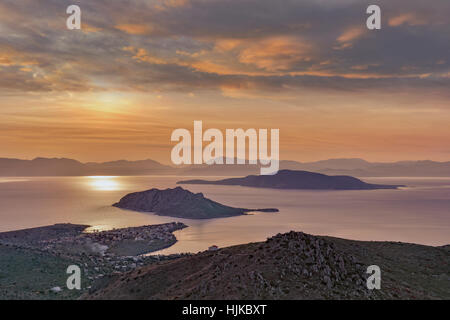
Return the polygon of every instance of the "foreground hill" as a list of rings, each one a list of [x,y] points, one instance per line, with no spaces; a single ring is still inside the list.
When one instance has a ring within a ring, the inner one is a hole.
[[[230,185],[234,185],[250,187],[285,189],[300,189],[323,190],[362,190],[385,189],[397,189],[400,185],[388,185],[368,184],[356,178],[348,176],[328,176],[323,174],[304,171],[282,170],[274,175],[252,175],[242,178],[232,178],[214,181],[200,180],[189,180],[176,182],[179,184],[195,184]]]
[[[298,232],[291,232],[286,234],[278,235],[264,242],[241,245],[201,253],[167,262],[146,266],[117,277],[113,277],[106,286],[83,296],[84,299],[274,299],[450,299],[450,252],[444,247],[431,247],[404,243],[382,242],[365,242],[314,236]],[[381,269],[381,290],[368,290],[366,286],[366,270],[368,265],[378,265]]]
[[[113,206],[124,209],[145,212],[152,212],[159,215],[190,219],[204,219],[228,217],[242,215],[252,211],[278,212],[278,209],[252,209],[236,208],[224,205],[206,198],[201,192],[196,194],[177,186],[176,188],[163,190],[153,189],[141,192],[131,193],[123,197],[119,202],[114,204]]]
[[[74,264],[74,260],[64,257],[55,255],[50,253],[22,247],[16,247],[0,243],[0,300],[16,300],[57,299],[76,299],[80,293],[75,290],[65,290],[57,295],[49,291],[54,286],[64,287],[67,279],[65,272],[68,266]]]

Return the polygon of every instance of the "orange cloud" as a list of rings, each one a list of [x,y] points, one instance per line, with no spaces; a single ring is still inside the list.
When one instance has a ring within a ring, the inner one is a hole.
[[[81,27],[82,32],[87,33],[98,32],[103,30],[100,28],[95,27],[86,23],[83,23],[82,28]]]
[[[359,26],[355,26],[357,27],[352,27],[343,32],[336,40],[339,42],[339,45],[333,47],[334,49],[339,50],[352,47],[354,41],[358,39],[363,36],[366,32],[366,28]]]
[[[351,42],[361,37],[366,31],[367,30],[362,27],[358,26],[357,27],[353,27],[343,32],[337,39],[338,42],[342,43],[346,43]]]
[[[0,65],[5,66],[9,66],[14,64],[14,63],[9,56],[5,55],[6,54],[1,54],[0,57]]]
[[[146,50],[142,48],[138,48],[131,46],[128,47],[124,47],[123,50],[132,53],[134,59],[140,62],[144,62],[152,64],[172,64],[190,68],[194,69],[198,71],[209,73],[214,73],[224,75],[230,75],[235,73],[230,67],[225,64],[216,63],[206,59],[196,59],[207,53],[204,51],[193,53],[178,50],[176,53],[182,57],[189,58],[188,61],[176,58],[168,59],[162,59],[158,57],[152,55]]]
[[[34,59],[28,57],[24,54],[14,49],[6,47],[7,48],[1,48],[0,57],[0,66],[29,66],[38,65],[39,63]]]
[[[176,50],[176,52],[178,55],[190,57],[195,58],[205,55],[207,52],[206,50],[202,50],[197,52],[193,52],[193,53],[180,50]]]
[[[282,36],[276,37],[268,38],[246,44],[239,55],[239,62],[246,64],[251,64],[268,71],[272,71],[287,70],[295,64],[302,61],[310,61],[309,54],[311,50],[311,46],[309,44],[302,42],[299,38],[290,36]]]
[[[220,39],[215,42],[215,48],[214,48],[216,51],[223,52],[232,50],[238,46],[244,41],[240,39]]]
[[[370,68],[368,67],[375,67],[380,65],[381,64],[374,63],[373,64],[357,65],[352,66],[351,69],[356,70],[366,70]]]
[[[180,63],[180,65],[182,65],[187,66],[202,72],[219,74],[222,75],[229,75],[236,74],[237,70],[234,70],[228,66],[220,64],[205,60],[201,61],[197,61],[189,63]]]
[[[394,17],[390,19],[388,23],[389,25],[394,27],[399,26],[405,24],[413,26],[419,25],[423,25],[427,24],[427,19],[418,15],[414,13],[406,13]]]
[[[142,48],[136,48],[132,46],[128,46],[130,47],[124,47],[123,50],[126,51],[130,52],[134,54],[133,59],[137,60],[141,62],[144,62],[152,64],[167,64],[168,62],[163,59],[153,56],[146,50]]]
[[[146,35],[152,32],[154,28],[147,24],[121,24],[116,26],[115,27],[115,28],[126,33],[134,35]]]

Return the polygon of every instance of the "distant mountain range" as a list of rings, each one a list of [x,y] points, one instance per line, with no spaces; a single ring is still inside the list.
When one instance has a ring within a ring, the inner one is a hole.
[[[84,163],[72,159],[60,158],[38,158],[31,160],[0,158],[0,176],[80,176],[103,175],[173,175],[196,176],[243,176],[260,174],[260,165],[215,165],[194,165],[177,167],[165,165],[151,159],[136,161],[121,160],[101,163],[88,162]],[[403,161],[387,163],[369,162],[362,159],[333,159],[311,162],[301,162],[284,160],[280,161],[280,170],[285,169],[317,172],[329,175],[347,175],[359,177],[403,177],[407,176],[412,177],[426,176],[431,177],[450,177],[450,162],[439,162],[427,160],[417,161]]]
[[[365,160],[356,158],[331,159],[312,162],[301,162],[285,160],[280,161],[280,170],[295,170],[315,172],[330,175],[346,175],[360,177],[450,177],[450,161],[446,162],[439,162],[427,160],[390,162],[383,163],[379,162],[369,162]],[[182,170],[182,175],[197,176],[235,176],[258,175],[260,171],[260,165],[250,165],[192,165]]]
[[[73,159],[59,158],[38,158],[31,160],[24,160],[0,158],[0,176],[81,176],[104,175],[117,175],[121,176],[130,175],[158,175],[173,174],[176,169],[153,160],[147,160],[133,161],[121,160],[108,162],[98,163],[91,162],[87,163],[82,163]]]
[[[280,167],[283,169],[302,170],[317,172],[332,175],[348,175],[360,177],[406,177],[450,177],[450,161],[446,162],[439,162],[427,160],[390,162],[383,163],[379,162],[368,162],[362,159],[330,159],[314,162],[309,162],[303,163],[292,161],[281,161]]]
[[[242,178],[232,178],[212,181],[208,180],[189,180],[176,182],[179,184],[197,184],[220,185],[230,185],[263,188],[286,189],[332,190],[363,190],[386,189],[396,189],[400,185],[383,185],[366,183],[356,178],[349,176],[330,176],[318,173],[304,171],[286,170],[282,170],[274,175],[252,175]]]

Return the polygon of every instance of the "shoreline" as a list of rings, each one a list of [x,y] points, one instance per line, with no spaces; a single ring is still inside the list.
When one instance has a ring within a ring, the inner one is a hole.
[[[82,294],[100,285],[112,277],[116,277],[132,270],[151,264],[183,257],[189,254],[155,255],[149,255],[153,252],[167,248],[178,242],[173,232],[187,227],[184,223],[172,222],[163,224],[124,228],[105,231],[88,233],[84,232],[89,226],[76,224],[65,223],[48,226],[0,232],[0,268],[5,277],[0,277],[0,299],[76,299]],[[83,290],[76,292],[66,289],[66,270],[69,265],[76,265],[81,268],[83,280]],[[33,276],[38,271],[40,275],[38,281],[33,281]],[[56,287],[62,290],[57,293],[51,290]]]
[[[68,253],[73,255],[86,254],[97,254],[104,255],[110,253],[125,256],[136,256],[161,250],[170,247],[178,241],[172,232],[189,227],[181,222],[171,222],[166,224],[145,225],[136,227],[116,228],[109,230],[100,231],[92,230],[88,232],[85,231],[93,226],[80,224],[62,223],[39,227],[29,228],[0,232],[0,244],[30,249],[34,249],[62,254],[62,251],[66,250],[64,246],[70,244],[71,249],[67,249]]]

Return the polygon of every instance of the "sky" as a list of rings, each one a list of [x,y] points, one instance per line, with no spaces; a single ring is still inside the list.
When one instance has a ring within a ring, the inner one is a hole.
[[[37,156],[74,158],[83,161],[133,160],[150,158],[170,164],[170,152],[175,143],[170,141],[171,132],[179,127],[193,131],[193,120],[202,120],[204,128],[233,129],[280,129],[280,158],[301,161],[359,157],[371,161],[387,161],[429,159],[439,161],[450,161],[450,1],[391,0],[372,1],[356,0],[97,0],[1,0],[0,8],[0,157],[31,159]],[[381,7],[381,30],[368,30],[366,9],[370,3]],[[81,8],[81,30],[68,30],[66,8],[74,3]]]

